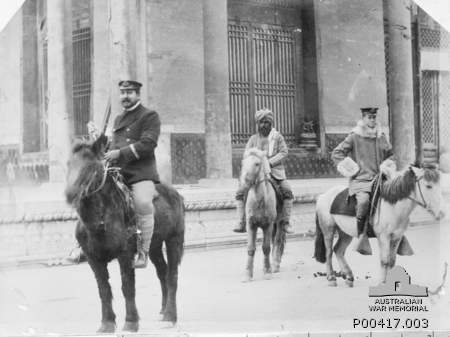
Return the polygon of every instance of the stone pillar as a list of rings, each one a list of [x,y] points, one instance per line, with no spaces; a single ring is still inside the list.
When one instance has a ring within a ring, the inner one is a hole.
[[[38,44],[37,21],[37,1],[26,1],[23,6],[22,11],[23,32],[22,47],[22,72],[23,76],[22,87],[22,100],[23,104],[22,115],[22,132],[23,152],[35,152],[40,150],[40,130],[39,99],[38,82]]]
[[[228,66],[228,59],[227,26],[228,22],[227,13],[227,0],[212,1],[208,0],[203,0],[204,61],[205,93],[205,132],[206,154],[207,178],[213,179],[226,178],[232,178],[232,157],[230,124],[229,109]]]
[[[50,182],[63,182],[65,175],[66,163],[70,151],[71,139],[74,133],[73,112],[73,99],[72,88],[73,84],[72,57],[72,11],[71,0],[52,0],[47,2],[48,51],[48,93],[49,99],[48,116],[48,129]]]
[[[111,122],[122,110],[119,99],[118,81],[126,79],[133,79],[142,80],[137,73],[137,44],[141,41],[140,34],[139,14],[140,1],[118,0],[110,0],[110,16],[109,20],[110,38],[110,63],[111,107],[112,109]],[[140,92],[145,92],[145,87]]]
[[[110,95],[111,80],[110,79],[110,45],[108,4],[108,0],[96,0],[91,2],[92,32],[92,47],[91,69],[92,79],[91,102],[91,114],[90,118],[99,128],[103,127],[103,120],[105,117],[105,113]]]
[[[388,24],[389,54],[389,63],[388,76],[390,95],[388,98],[390,105],[390,114],[392,129],[392,141],[394,152],[398,159],[398,168],[402,168],[415,160],[415,145],[414,111],[413,88],[412,59],[411,32],[411,4],[410,0],[399,0],[393,1],[387,0],[385,3],[385,15]]]

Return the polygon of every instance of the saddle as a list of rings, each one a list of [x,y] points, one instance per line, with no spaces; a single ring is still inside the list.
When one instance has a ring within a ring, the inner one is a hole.
[[[355,195],[349,196],[349,188],[346,188],[337,195],[333,201],[331,206],[330,213],[337,215],[344,215],[349,216],[356,217],[356,199]],[[378,205],[380,197],[380,190],[378,182],[379,176],[377,176],[372,185],[372,190],[370,194],[370,208],[368,218],[368,226],[367,233],[369,238],[375,237],[375,234],[373,230],[372,216],[374,213]]]

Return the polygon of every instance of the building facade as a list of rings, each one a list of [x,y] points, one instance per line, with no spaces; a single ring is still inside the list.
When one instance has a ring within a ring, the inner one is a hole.
[[[4,162],[12,161],[24,179],[57,181],[63,179],[65,161],[73,138],[86,135],[86,123],[92,119],[99,125],[105,124],[105,110],[111,101],[111,122],[120,111],[117,83],[119,79],[134,78],[145,84],[141,94],[144,105],[157,109],[162,121],[162,134],[157,150],[157,160],[163,180],[175,183],[192,183],[204,178],[217,179],[237,177],[244,145],[255,129],[254,114],[257,109],[270,108],[275,112],[275,127],[282,132],[289,146],[289,156],[286,162],[288,178],[331,177],[337,175],[328,154],[353,127],[360,116],[359,107],[379,106],[379,119],[387,134],[391,134],[394,110],[390,108],[390,82],[389,35],[384,1],[334,0],[174,0],[168,1],[138,0],[134,1],[116,0],[28,0],[0,35],[0,61],[11,66],[0,69],[0,118],[7,127],[1,131],[0,142]],[[415,5],[410,20],[414,92],[410,93],[415,108],[412,128],[415,132],[415,153],[421,158],[439,161],[439,149],[448,147],[448,132],[443,121],[448,120],[449,76],[448,34]]]

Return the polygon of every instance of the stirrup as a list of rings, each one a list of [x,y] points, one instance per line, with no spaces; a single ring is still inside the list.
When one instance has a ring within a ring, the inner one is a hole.
[[[240,222],[233,230],[234,232],[239,233],[245,233],[246,231],[246,227],[245,222]]]
[[[358,238],[358,240],[357,244],[355,248],[356,251],[363,255],[372,255],[372,251],[368,237],[366,234],[361,234]]]
[[[87,259],[81,247],[75,247],[70,251],[69,256],[65,258],[65,261],[74,264],[78,264],[86,261]]]
[[[138,252],[135,257],[134,261],[133,266],[135,269],[144,268],[146,268],[148,263],[148,254],[145,252]]]
[[[283,227],[284,232],[287,234],[294,234],[294,231],[291,224],[289,223],[291,222],[284,222]]]

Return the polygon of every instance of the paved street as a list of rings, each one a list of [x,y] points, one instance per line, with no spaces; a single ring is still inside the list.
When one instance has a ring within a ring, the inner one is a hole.
[[[381,317],[368,312],[368,287],[375,284],[378,271],[377,250],[372,257],[362,257],[349,250],[349,262],[356,276],[355,288],[347,288],[340,278],[338,288],[328,287],[324,277],[315,277],[314,273],[324,271],[324,267],[311,258],[313,251],[313,240],[288,242],[281,273],[274,275],[270,281],[262,278],[262,252],[257,250],[254,281],[250,283],[241,283],[246,257],[246,247],[204,251],[187,250],[180,271],[178,300],[179,322],[176,327],[169,327],[167,323],[159,322],[160,290],[153,268],[137,271],[137,300],[141,318],[141,332],[156,331],[166,333],[182,331],[187,332],[232,332],[352,330],[352,317]],[[88,265],[84,264],[74,266],[42,267],[0,270],[0,334],[16,335],[40,333],[94,333],[100,322],[100,304],[94,279]],[[450,261],[450,250],[447,244],[450,232],[449,222],[411,228],[407,234],[417,254],[413,257],[399,257],[398,263],[407,269],[413,283],[429,286],[432,290],[440,283],[445,261]],[[448,295],[439,298],[434,296],[434,304],[428,302],[430,312],[426,314],[410,313],[408,317],[429,317],[431,329],[450,328],[450,324],[446,318],[450,313],[450,299]],[[110,267],[118,329],[122,327],[124,319],[124,307],[120,287],[118,265],[114,262]],[[372,240],[372,246],[376,248],[376,242]]]

